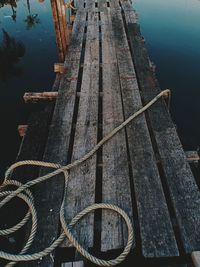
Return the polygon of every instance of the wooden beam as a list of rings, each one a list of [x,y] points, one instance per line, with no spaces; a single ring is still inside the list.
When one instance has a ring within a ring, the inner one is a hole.
[[[189,163],[198,163],[199,159],[200,161],[200,156],[199,156],[197,151],[185,151],[186,156]]]
[[[23,97],[23,98],[26,104],[27,103],[33,103],[44,102],[48,102],[55,101],[56,97],[57,99],[58,93],[59,92],[43,92],[39,93],[35,92],[26,92]]]
[[[20,137],[24,137],[26,133],[28,125],[18,125],[18,132],[20,136]]]
[[[181,143],[178,137],[176,129],[171,119],[168,111],[164,104],[162,99],[161,99],[146,112],[149,114],[149,124],[152,128],[159,153],[160,159],[161,161],[166,184],[166,190],[169,190],[169,195],[171,199],[178,225],[182,242],[186,253],[190,253],[194,251],[199,251],[200,249],[199,237],[200,233],[200,208],[199,204],[200,198],[200,193],[190,167],[186,160],[185,153],[182,148]],[[135,66],[137,70],[138,78],[140,81],[140,88],[143,93],[144,99],[144,103],[148,102],[160,92],[158,83],[148,63],[148,55],[143,43],[139,41],[141,35],[139,25],[135,23],[134,19],[131,21],[127,19],[126,11],[124,10],[125,14],[125,18],[127,25],[127,31],[130,38],[130,45],[134,56],[133,58]]]
[[[67,70],[64,66],[64,64],[62,63],[55,63],[54,66],[54,71],[55,73],[66,74]]]
[[[75,15],[71,15],[70,18],[70,23],[72,24],[73,23],[75,19]]]

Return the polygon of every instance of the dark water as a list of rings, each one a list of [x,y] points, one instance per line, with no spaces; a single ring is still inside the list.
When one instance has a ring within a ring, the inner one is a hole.
[[[53,65],[57,60],[57,50],[55,42],[55,35],[52,15],[50,1],[0,0],[0,123],[1,127],[0,136],[0,175],[14,161],[20,144],[20,139],[18,135],[17,128],[17,124],[26,124],[30,111],[37,107],[24,105],[22,98],[24,92],[31,91],[46,91],[50,90],[54,79],[53,69]],[[200,126],[199,122],[200,108],[200,0],[170,0],[166,1],[158,0],[135,0],[134,5],[139,15],[142,32],[146,40],[146,44],[151,58],[155,63],[157,67],[156,72],[162,89],[169,88],[172,90],[172,101],[171,112],[179,134],[185,149],[197,149],[200,145]]]
[[[1,176],[4,169],[14,161],[18,151],[21,140],[18,135],[17,128],[17,124],[26,124],[30,111],[38,107],[31,105],[25,105],[22,98],[24,93],[28,91],[50,91],[54,78],[53,65],[57,60],[57,50],[55,40],[55,34],[50,1],[30,1],[22,0],[0,0],[0,123],[1,127],[0,134],[0,168]]]
[[[200,111],[200,0],[170,0],[166,1],[160,0],[134,0],[134,6],[138,14],[142,32],[146,40],[146,44],[151,58],[156,65],[156,73],[162,89],[170,88],[172,92],[172,100],[171,113],[183,145],[185,149],[197,149],[200,145],[200,125],[199,121]]]

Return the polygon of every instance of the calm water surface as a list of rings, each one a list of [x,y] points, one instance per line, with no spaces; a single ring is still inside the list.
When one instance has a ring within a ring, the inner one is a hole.
[[[53,69],[53,65],[57,60],[57,50],[55,42],[55,35],[52,15],[50,1],[42,1],[10,0],[0,0],[0,123],[1,127],[0,136],[0,169],[1,175],[5,168],[15,160],[20,143],[20,139],[18,135],[17,128],[17,124],[26,124],[30,111],[37,107],[24,104],[22,98],[24,92],[31,91],[46,91],[50,90],[54,79]]]
[[[176,123],[178,132],[185,149],[197,149],[200,145],[200,125],[199,121],[200,113],[200,0],[170,0],[166,1],[160,0],[134,0],[134,6],[138,14],[142,32],[146,40],[146,44],[151,58],[156,65],[156,73],[162,89],[169,88],[172,90],[172,102],[171,111],[174,122]]]
[[[17,131],[17,124],[26,124],[28,116],[34,107],[23,104],[22,95],[27,91],[46,91],[50,90],[54,79],[53,68],[53,63],[57,61],[57,51],[55,41],[55,35],[50,2],[46,0],[45,1],[5,0],[0,0],[0,122],[1,126],[0,137],[0,170],[1,176],[7,166],[13,162],[16,156],[20,142]],[[186,149],[197,149],[200,145],[200,126],[199,122],[200,108],[200,25],[200,0],[170,0],[166,1],[158,0],[135,0],[134,5],[139,15],[142,32],[146,40],[146,44],[151,58],[155,63],[157,67],[157,75],[162,89],[169,88],[172,90],[172,101],[171,112],[183,144]]]

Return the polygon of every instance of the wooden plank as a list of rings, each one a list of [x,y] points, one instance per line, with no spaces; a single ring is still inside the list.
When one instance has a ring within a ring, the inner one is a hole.
[[[179,254],[166,202],[154,154],[149,133],[144,114],[128,125],[127,130],[128,145],[129,149],[134,184],[138,213],[142,245],[142,252],[145,257],[159,257],[176,256]],[[141,99],[135,72],[128,43],[122,18],[121,11],[117,9],[111,9],[111,15],[114,38],[115,42],[121,87],[125,119],[142,107]]]
[[[70,22],[72,25],[75,19],[75,15],[71,15],[70,18]]]
[[[85,9],[89,12],[95,11],[95,1],[93,0],[85,0],[86,4],[86,5]]]
[[[198,163],[198,162],[200,159],[200,157],[197,151],[185,151],[186,157],[189,163]]]
[[[137,23],[138,21],[138,17],[136,13],[137,12],[133,12],[133,8],[131,4],[130,5],[130,0],[120,0],[121,5],[122,9],[125,13],[126,24],[127,23]]]
[[[98,5],[98,11],[101,12],[106,12],[107,10],[107,1],[105,0],[99,0],[97,1]]]
[[[30,159],[31,160],[42,160],[44,152],[47,137],[53,108],[54,108],[54,104],[52,103],[46,106],[44,110],[39,111],[32,113],[28,121],[28,126],[26,134],[23,138],[20,147],[16,160],[16,162],[18,161]],[[21,182],[25,183],[34,179],[38,176],[39,172],[38,168],[33,167],[29,166],[25,166],[17,169],[13,172],[12,178]],[[19,231],[18,231],[9,237],[16,241],[12,244],[14,251],[10,247],[9,251],[15,253],[20,250],[18,249],[23,246],[25,238],[29,229],[29,224],[26,229],[23,228]],[[19,217],[19,219],[23,217],[26,210],[26,206],[24,206],[22,202],[15,199],[11,205],[11,213],[14,209]],[[57,75],[52,90],[56,90],[58,88],[61,76]],[[0,265],[4,267],[4,265],[0,259]],[[17,218],[15,213],[15,218],[12,219],[14,220]],[[34,191],[34,188],[31,188],[31,191]],[[10,212],[6,209],[7,214]]]
[[[62,73],[66,73],[67,69],[65,68],[63,63],[55,63],[54,66],[54,72],[64,74]]]
[[[74,24],[72,40],[77,41],[71,47],[70,59],[65,61],[66,66],[70,67],[68,72],[61,81],[58,97],[55,108],[46,146],[45,153],[43,160],[51,162],[56,162],[62,164],[66,164],[67,162],[68,153],[71,130],[75,99],[77,84],[77,80],[71,79],[71,77],[78,77],[80,57],[81,53],[84,30],[86,14],[82,12],[77,12],[77,18]],[[59,233],[59,211],[62,199],[63,189],[64,184],[62,175],[34,187],[35,191],[34,195],[35,199],[36,207],[38,211],[38,231],[29,253],[38,251],[50,245],[54,239],[56,239]],[[54,266],[54,253],[37,261],[25,263],[20,263],[19,266],[40,266],[49,267]],[[41,175],[45,174],[47,171],[46,169],[41,171]],[[73,61],[74,56],[78,58],[79,56],[79,61]]]
[[[84,267],[84,262],[82,261],[75,261],[77,262],[73,262],[73,267]]]
[[[42,93],[34,92],[28,92],[24,94],[23,98],[26,104],[27,103],[33,103],[44,102],[48,102],[55,101],[58,95],[58,92],[54,92],[50,91],[52,92],[40,92]]]
[[[123,130],[119,133],[103,146],[102,153],[103,166],[102,177],[102,202],[116,205],[125,210],[131,219],[133,219],[131,194],[128,161],[126,147],[125,131]],[[115,50],[115,45],[112,39],[111,21],[109,20],[109,16],[101,12],[102,42],[102,61],[103,107],[103,136],[105,136],[109,133],[116,127],[124,121],[121,96],[117,62]],[[127,231],[126,226],[121,217],[109,211],[103,211],[102,214],[101,250],[104,251],[122,248],[125,246],[127,239]]]
[[[87,38],[86,40],[85,57],[83,69],[83,75],[80,96],[79,105],[73,149],[72,160],[73,161],[82,157],[94,147],[97,142],[97,132],[98,110],[99,71],[99,43],[98,20],[98,14],[95,12],[90,12],[88,16]],[[71,170],[68,184],[65,208],[65,212],[67,220],[71,220],[76,214],[88,206],[95,203],[96,165],[96,154],[93,157],[76,168]],[[78,238],[79,242],[85,247],[93,247],[94,216],[91,214],[82,220],[78,229],[74,230],[75,234]]]
[[[163,100],[159,100],[148,112],[151,124],[155,137],[166,180],[176,217],[185,251],[189,253],[200,249],[200,193],[193,176],[190,168],[187,162],[185,154],[183,150],[175,128],[172,122],[166,106]],[[147,102],[160,92],[160,89],[151,69],[149,65],[147,52],[141,39],[141,35],[139,25],[134,22],[127,24],[128,33],[130,40],[132,50],[134,55],[133,59],[137,71],[137,75],[140,82],[140,89],[142,90],[145,102]]]
[[[195,267],[200,267],[200,251],[196,251],[192,252],[191,256],[192,258],[193,263]]]
[[[61,267],[84,267],[84,262],[82,261],[73,261],[75,262],[70,262],[62,263]]]

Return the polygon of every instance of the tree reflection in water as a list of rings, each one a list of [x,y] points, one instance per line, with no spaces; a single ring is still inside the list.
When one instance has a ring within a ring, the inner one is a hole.
[[[35,26],[35,25],[40,23],[40,21],[38,17],[38,14],[31,14],[30,2],[31,1],[27,0],[27,4],[28,12],[29,13],[25,20],[24,20],[26,24],[26,27],[28,30]]]
[[[38,14],[32,14],[28,15],[24,21],[25,21],[27,30],[28,30],[35,26],[36,24],[40,23],[40,21],[38,17]]]
[[[1,45],[0,43],[0,78],[2,81],[6,81],[9,75],[19,76],[22,72],[22,68],[16,65],[25,54],[25,47],[23,43],[19,41],[17,41],[12,37],[3,29],[3,40]]]
[[[10,5],[12,10],[12,14],[11,16],[14,22],[15,20],[16,22],[16,12],[17,4],[17,0],[0,0],[0,8],[4,7],[6,5]]]

